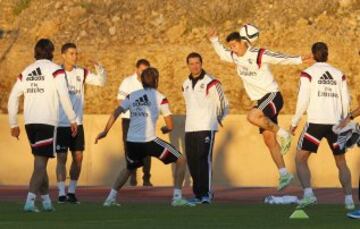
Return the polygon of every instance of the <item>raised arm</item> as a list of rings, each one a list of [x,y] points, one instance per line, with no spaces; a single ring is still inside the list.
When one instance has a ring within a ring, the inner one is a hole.
[[[107,73],[101,64],[94,64],[95,68],[96,74],[93,73],[86,69],[84,69],[84,71],[85,83],[88,84],[98,86],[104,86],[106,82],[107,77]]]
[[[228,49],[227,50],[219,40],[216,30],[212,29],[210,29],[208,33],[208,37],[215,51],[220,58],[222,60],[228,62],[233,62],[232,52]]]

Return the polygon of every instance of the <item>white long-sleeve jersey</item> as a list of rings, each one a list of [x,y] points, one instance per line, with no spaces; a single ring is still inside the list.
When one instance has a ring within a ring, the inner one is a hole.
[[[251,100],[255,101],[260,99],[269,93],[279,91],[279,87],[270,70],[269,64],[296,65],[301,64],[302,60],[300,56],[290,56],[260,48],[249,48],[243,56],[239,56],[227,49],[222,45],[217,37],[214,37],[210,40],[215,51],[223,61],[234,63],[236,66],[236,70],[239,76],[243,81],[244,87]]]
[[[300,78],[300,86],[295,114],[292,119],[292,126],[297,126],[304,112],[307,111],[307,119],[309,123],[324,124],[332,125],[337,123],[348,114],[350,99],[347,85],[346,78],[341,71],[333,67],[329,63],[318,62],[303,71]]]
[[[207,74],[203,71],[199,77],[196,82],[191,76],[184,81],[182,89],[186,107],[186,111],[185,132],[208,131],[214,131],[218,130],[218,122],[220,121],[228,114],[229,108],[228,102],[226,98],[220,83],[218,80]]]
[[[127,97],[126,96],[135,91],[143,89],[143,85],[142,84],[138,79],[137,73],[135,72],[134,74],[125,78],[121,83],[119,87],[118,92],[117,99],[119,100],[123,100]],[[123,118],[130,119],[130,111],[128,111],[126,112],[121,114],[122,119]]]
[[[65,71],[61,67],[50,61],[44,59],[42,60],[38,60],[29,66],[19,75],[15,84],[9,96],[8,105],[9,123],[12,128],[18,126],[16,117],[18,112],[19,100],[20,95],[24,95],[24,112],[25,124],[45,124],[57,126],[59,115],[59,103],[63,106],[67,117],[73,124],[76,119],[76,115],[72,108],[72,106],[67,87]]]
[[[78,125],[83,125],[84,96],[84,85],[86,84],[98,86],[104,86],[106,79],[106,72],[101,65],[95,65],[95,69],[98,74],[94,74],[87,69],[75,66],[71,71],[66,71],[66,75],[67,85],[69,93],[73,108],[77,116],[76,121]],[[60,106],[60,111],[59,126],[66,127],[71,125],[68,120],[64,110],[62,106]]]

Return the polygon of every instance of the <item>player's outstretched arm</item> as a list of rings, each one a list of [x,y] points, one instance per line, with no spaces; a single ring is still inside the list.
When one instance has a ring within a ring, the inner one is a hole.
[[[106,137],[107,135],[107,134],[117,119],[121,113],[125,111],[125,109],[120,106],[118,106],[110,116],[106,125],[103,131],[99,133],[95,140],[95,144],[97,144],[98,140],[99,140]]]
[[[221,43],[219,40],[216,30],[214,28],[210,28],[208,33],[208,37],[215,51],[220,58],[222,60],[228,62],[233,62],[232,54],[230,50],[225,48]]]
[[[107,73],[103,66],[100,64],[94,61],[93,61],[96,73],[96,74],[93,73],[86,69],[85,68],[86,73],[85,75],[86,78],[84,83],[96,86],[104,86],[106,82],[107,77]]]

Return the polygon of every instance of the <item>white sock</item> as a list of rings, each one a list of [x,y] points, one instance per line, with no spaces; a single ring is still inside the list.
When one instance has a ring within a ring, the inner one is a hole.
[[[284,176],[288,174],[288,172],[286,168],[280,168],[279,171],[280,176]]]
[[[288,137],[289,135],[288,131],[284,130],[286,129],[280,128],[279,129],[277,133],[278,136],[283,137]]]
[[[36,194],[29,192],[28,193],[26,201],[26,204],[34,204],[36,199]]]
[[[58,188],[59,196],[65,196],[66,195],[65,190],[65,182],[61,181],[62,182],[58,182]]]
[[[116,200],[116,196],[117,198],[118,191],[117,191],[113,189],[112,188],[107,198],[107,200]]]
[[[351,194],[349,195],[345,195],[345,203],[353,203],[353,201],[354,203],[353,198]]]
[[[175,200],[183,198],[182,197],[182,190],[180,189],[175,188],[173,192],[173,199]]]
[[[69,186],[68,189],[68,193],[70,193],[75,194],[77,185],[77,180],[70,180]]]
[[[304,191],[304,197],[314,196],[314,194],[312,188],[305,188]]]
[[[41,195],[42,202],[50,202],[51,204],[51,200],[49,194],[45,194],[47,195]]]

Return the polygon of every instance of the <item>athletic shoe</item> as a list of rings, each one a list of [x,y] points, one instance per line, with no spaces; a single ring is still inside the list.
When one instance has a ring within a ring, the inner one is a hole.
[[[345,209],[348,210],[354,210],[355,209],[355,205],[352,201],[351,203],[345,203]]]
[[[201,199],[201,204],[211,204],[211,198],[208,196],[203,196]]]
[[[72,193],[68,193],[67,196],[67,200],[69,203],[76,204],[80,204],[80,203],[76,197],[76,195]]]
[[[55,208],[53,207],[51,202],[42,202],[44,212],[45,211],[50,212],[55,211]]]
[[[149,181],[151,180],[144,180],[143,182],[143,186],[151,187],[154,185]]]
[[[171,203],[172,206],[175,207],[183,206],[187,206],[192,207],[197,205],[195,204],[190,202],[184,199],[173,199]]]
[[[300,200],[298,206],[295,208],[300,209],[301,209],[311,205],[313,205],[317,204],[317,198],[314,196],[307,196]]]
[[[294,176],[290,173],[285,174],[287,175],[280,176],[279,181],[278,191],[280,191],[287,187],[292,181],[294,178]]]
[[[348,213],[347,214],[348,217],[354,219],[360,219],[360,210],[358,210]]]
[[[291,144],[291,136],[290,134],[286,137],[279,136],[280,145],[281,149],[281,151],[280,151],[282,155],[284,155],[289,151]]]
[[[65,196],[59,196],[58,199],[58,203],[61,204],[65,203],[67,201],[67,197]]]
[[[199,198],[195,197],[191,199],[187,202],[189,202],[195,205],[203,203],[201,202],[203,201]]]
[[[104,207],[118,207],[122,206],[120,204],[115,201],[117,200],[111,199],[106,199],[104,203],[103,204]]]
[[[24,207],[24,211],[26,212],[30,212],[37,213],[41,211],[36,207],[34,203],[30,204],[26,203]]]

